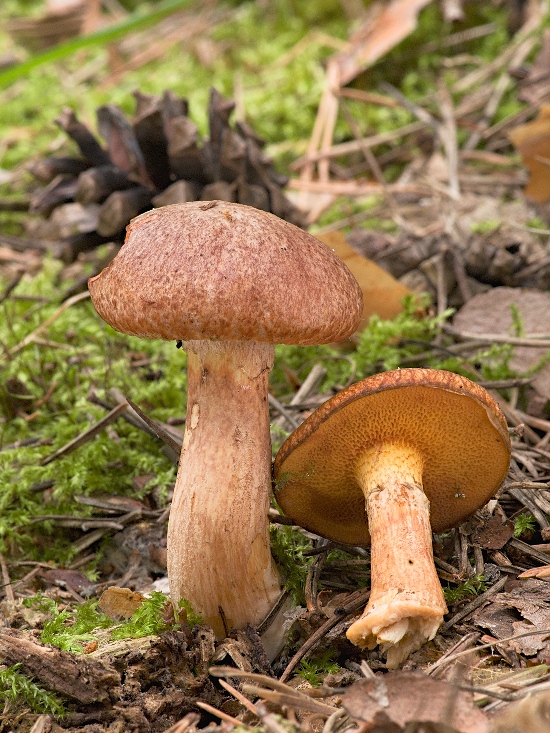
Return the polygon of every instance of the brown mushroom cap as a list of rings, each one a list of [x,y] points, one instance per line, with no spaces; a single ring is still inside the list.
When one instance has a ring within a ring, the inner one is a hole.
[[[204,339],[296,344],[303,345],[343,340],[355,331],[361,319],[362,295],[358,284],[341,260],[325,245],[303,230],[269,213],[247,206],[219,201],[196,201],[162,207],[138,216],[129,224],[125,243],[111,264],[89,282],[89,289],[98,314],[117,330],[137,336],[183,341]]]
[[[437,532],[458,524],[486,502],[496,491],[506,476],[509,464],[510,444],[506,421],[494,399],[480,386],[461,376],[441,370],[408,368],[375,375],[353,385],[336,395],[321,406],[285,441],[275,460],[276,498],[285,513],[306,529],[338,542],[361,545],[369,543],[368,523],[365,508],[365,497],[355,476],[358,458],[365,450],[383,442],[416,447],[423,455],[423,488],[430,502],[431,528]]]

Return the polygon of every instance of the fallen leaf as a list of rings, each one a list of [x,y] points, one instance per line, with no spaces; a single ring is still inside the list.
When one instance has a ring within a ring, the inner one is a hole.
[[[90,654],[96,651],[98,647],[98,640],[93,640],[95,641],[91,641],[84,646],[82,650],[83,654]]]
[[[402,302],[405,295],[410,295],[412,291],[371,260],[362,255],[349,245],[343,233],[338,231],[317,235],[317,237],[333,250],[345,263],[358,282],[363,293],[364,305],[362,318],[358,331],[366,327],[371,316],[375,313],[383,319],[392,319],[402,311]]]
[[[85,596],[89,596],[95,588],[94,583],[91,582],[87,576],[80,572],[75,570],[59,568],[53,568],[50,570],[44,569],[39,572],[46,583],[56,585],[65,588],[67,587]]]
[[[491,724],[490,733],[547,733],[550,729],[550,690],[544,690],[539,692],[535,692],[520,701],[507,705],[504,710],[495,715]]]
[[[478,611],[470,619],[478,626],[489,630],[496,639],[503,639],[517,634],[550,628],[550,606],[548,602],[548,585],[547,581],[529,578],[521,582],[509,592],[502,592],[494,596],[491,603]],[[516,652],[529,657],[537,656],[542,659],[550,656],[550,645],[547,639],[548,634],[543,634],[521,637],[505,643]]]
[[[429,723],[430,733],[488,733],[488,720],[484,713],[476,708],[468,695],[446,681],[434,679],[420,672],[408,672],[396,671],[355,682],[342,697],[342,705],[348,714],[364,724],[361,730],[392,733],[415,729],[414,724]]]
[[[113,618],[130,618],[146,599],[141,593],[133,591],[127,588],[122,588],[114,586],[106,589],[102,594],[97,605],[104,613]]]
[[[537,118],[528,123],[513,128],[508,134],[511,141],[521,155],[524,164],[530,173],[530,178],[524,194],[539,204],[550,200],[550,104],[541,104]]]

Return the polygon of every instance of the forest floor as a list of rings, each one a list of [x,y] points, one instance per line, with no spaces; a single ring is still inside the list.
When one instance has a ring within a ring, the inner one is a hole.
[[[493,3],[494,18],[480,17],[464,2],[464,18],[448,18],[450,2],[415,2],[421,32],[438,22],[445,31],[437,42],[416,37],[395,0],[338,40],[320,68],[318,104],[306,145],[267,145],[273,165],[253,129],[244,125],[240,101],[212,91],[202,112],[209,134],[195,137],[183,99],[159,86],[137,95],[134,115],[116,105],[104,108],[97,133],[59,108],[55,143],[5,172],[0,197],[0,483],[0,700],[0,731],[95,733],[101,731],[223,732],[235,729],[268,731],[487,733],[547,730],[550,705],[550,213],[550,102],[548,9],[545,2]],[[121,336],[100,321],[89,300],[86,282],[117,255],[129,217],[152,206],[183,200],[177,196],[255,203],[309,230],[343,255],[366,294],[365,328],[342,346],[278,347],[270,383],[273,450],[322,403],[359,379],[397,367],[428,367],[458,372],[483,386],[494,397],[508,422],[512,451],[509,474],[495,496],[463,524],[434,537],[434,557],[449,611],[438,634],[395,670],[387,670],[383,653],[355,648],[344,634],[369,599],[370,549],[332,543],[294,526],[274,505],[270,512],[274,555],[285,577],[292,606],[278,632],[285,645],[275,660],[267,659],[260,629],[248,627],[220,639],[188,609],[176,616],[166,594],[166,526],[185,421],[185,357],[174,345]],[[225,21],[215,3],[195,15],[205,65],[211,24]],[[148,61],[140,58],[151,34],[126,53],[126,64],[111,50],[117,81]],[[278,58],[276,70],[299,58],[323,31],[317,28]],[[124,181],[108,179],[113,200],[97,192],[99,169],[107,164],[122,169]],[[61,153],[73,161],[72,173],[54,168]],[[212,158],[223,162],[213,173],[207,166]]]

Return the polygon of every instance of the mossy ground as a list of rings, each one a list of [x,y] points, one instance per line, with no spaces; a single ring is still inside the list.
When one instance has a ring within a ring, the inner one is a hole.
[[[75,562],[74,533],[60,530],[52,521],[33,523],[34,518],[47,514],[88,515],[93,510],[75,502],[75,495],[126,495],[149,501],[154,485],[157,505],[167,504],[176,469],[156,440],[121,419],[71,454],[43,466],[41,461],[105,415],[105,410],[89,400],[92,391],[108,403],[110,388],[118,388],[156,420],[185,417],[185,355],[172,344],[118,335],[98,318],[89,299],[68,308],[36,339],[20,350],[17,345],[56,312],[76,275],[48,256],[38,273],[28,272],[12,294],[0,304],[0,552],[11,561],[40,562],[62,567]],[[13,177],[0,186],[1,198],[24,197],[35,185],[25,170],[25,162],[52,154],[75,153],[74,147],[53,122],[63,107],[71,105],[93,130],[97,106],[107,103],[119,105],[130,118],[134,109],[132,89],[158,94],[167,89],[190,100],[190,115],[204,135],[209,87],[240,100],[247,121],[265,140],[281,171],[306,150],[324,83],[323,63],[349,35],[351,26],[338,1],[310,4],[281,0],[273,3],[228,3],[208,33],[208,59],[194,42],[172,46],[156,60],[111,82],[107,47],[88,48],[58,62],[38,68],[0,93],[0,166]],[[466,360],[444,353],[445,337],[434,344],[441,320],[431,315],[429,303],[424,303],[426,317],[412,301],[393,322],[374,318],[356,345],[345,352],[331,347],[278,347],[270,384],[275,395],[283,401],[292,391],[289,372],[303,378],[314,363],[321,363],[327,370],[322,392],[379,371],[411,363],[454,370],[471,378],[500,379],[511,377],[509,345],[483,348]],[[463,28],[492,21],[495,30],[483,38],[462,44],[462,63],[442,65],[447,53],[442,40],[462,28],[442,23],[440,4],[434,3],[421,14],[418,28],[381,63],[355,82],[376,88],[382,80],[397,85],[406,97],[437,113],[433,92],[438,78],[450,86],[481,59],[487,63],[502,53],[511,37],[506,10],[497,4],[467,3]],[[305,577],[311,562],[311,540],[285,527],[273,530],[273,552],[283,559],[288,585],[301,603]],[[80,615],[57,607],[50,609],[52,638],[75,648],[104,623],[91,605],[81,609]],[[363,104],[350,99],[346,104],[364,135],[395,129],[414,120],[408,109]],[[395,231],[395,223],[377,198],[352,202],[341,198],[321,217],[318,226],[363,213],[370,228]],[[0,692],[20,698],[36,711],[61,712],[56,703],[12,668],[0,671]],[[0,212],[0,232],[22,234],[29,214]],[[81,570],[98,581],[103,551],[113,537],[107,534]],[[314,681],[331,669],[331,655],[303,665],[300,671]],[[504,96],[495,116],[495,122],[522,108],[512,90]],[[0,9],[0,19],[38,9],[12,0]],[[478,578],[448,596],[460,599],[484,589]],[[344,120],[339,118],[333,142],[352,138]],[[138,620],[137,627],[158,630],[159,608],[150,618]],[[403,167],[389,164],[383,172],[389,182],[396,179]],[[530,529],[532,521],[519,515],[516,530]],[[91,260],[82,259],[78,276],[92,271]],[[1,30],[4,47],[13,49],[13,41]],[[13,379],[18,380],[23,395],[12,394]],[[10,565],[14,581],[25,571]],[[0,278],[0,295],[8,285],[9,278]],[[51,482],[47,490],[35,491],[37,484]],[[134,481],[144,475],[152,478],[145,484]],[[469,133],[459,129],[459,142]],[[19,445],[34,438],[35,444]]]

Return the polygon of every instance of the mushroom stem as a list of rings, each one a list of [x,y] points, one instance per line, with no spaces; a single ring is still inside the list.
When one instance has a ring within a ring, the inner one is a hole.
[[[363,615],[348,628],[347,636],[355,645],[372,649],[379,643],[387,654],[387,667],[395,668],[414,651],[436,635],[447,609],[433,560],[432,537],[429,514],[429,502],[422,488],[423,460],[419,452],[412,447],[390,443],[384,443],[368,450],[361,458],[356,475],[365,496],[371,542],[371,594]]]
[[[271,456],[268,403],[268,376],[273,364],[274,347],[270,344],[236,341],[232,342],[188,341],[182,344],[188,355],[188,398],[186,427],[169,521],[167,550],[171,597],[175,605],[184,597],[220,637],[230,629],[259,624],[271,609],[281,592],[281,583],[270,552],[268,513],[271,482],[270,474]]]

